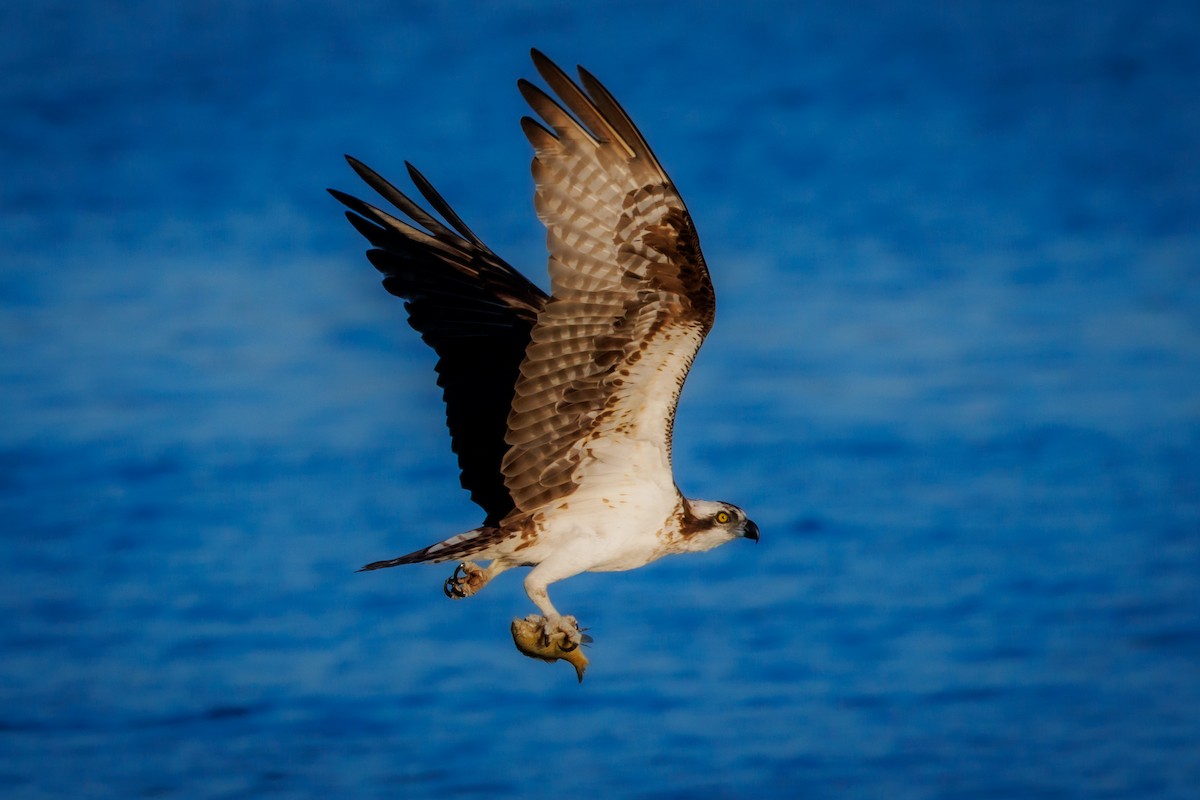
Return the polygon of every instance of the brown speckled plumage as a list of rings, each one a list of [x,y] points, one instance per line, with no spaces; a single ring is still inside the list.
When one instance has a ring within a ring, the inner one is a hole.
[[[653,372],[669,372],[673,391],[666,422],[660,417],[651,422],[660,432],[662,448],[669,454],[674,412],[680,387],[715,314],[714,294],[695,230],[679,195],[640,134],[608,93],[582,69],[583,90],[547,59],[535,53],[534,60],[541,75],[568,107],[570,114],[544,92],[526,81],[519,84],[523,95],[550,129],[526,117],[522,126],[535,149],[532,171],[536,183],[535,208],[548,230],[552,298],[539,315],[521,368],[506,438],[510,448],[501,466],[518,513],[539,508],[571,493],[589,440],[598,436],[621,437],[644,432],[645,422],[638,419],[644,391],[662,391],[661,384],[635,380]]]

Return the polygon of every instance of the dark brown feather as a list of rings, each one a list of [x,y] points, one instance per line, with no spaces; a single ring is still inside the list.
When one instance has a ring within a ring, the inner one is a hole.
[[[417,170],[409,166],[409,173],[422,196],[449,225],[444,225],[368,167],[348,156],[351,166],[369,185],[415,223],[419,228],[344,193],[330,189],[332,195],[352,210],[346,217],[374,248],[366,255],[382,275],[386,291],[405,300],[410,323],[439,356],[436,369],[447,411],[447,423],[461,472],[461,483],[486,514],[484,526],[494,526],[515,507],[503,480],[500,465],[508,447],[504,439],[513,390],[537,314],[548,300],[545,294],[483,244]],[[396,560],[369,565],[368,569],[421,560],[417,552]]]

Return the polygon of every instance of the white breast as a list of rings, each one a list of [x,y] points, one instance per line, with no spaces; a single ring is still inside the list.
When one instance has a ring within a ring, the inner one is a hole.
[[[621,571],[640,567],[662,555],[659,533],[675,513],[678,495],[672,483],[669,494],[653,483],[628,478],[618,481],[594,482],[576,491],[560,504],[543,510],[538,544],[530,548],[531,555],[545,553],[538,561],[550,558],[569,560],[578,571]]]

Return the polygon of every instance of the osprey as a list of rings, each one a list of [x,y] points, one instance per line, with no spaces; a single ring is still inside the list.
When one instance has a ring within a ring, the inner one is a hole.
[[[403,556],[366,565],[365,571],[421,562],[461,561],[443,588],[452,599],[474,595],[499,573],[518,566],[532,567],[523,584],[540,612],[541,650],[525,654],[568,653],[586,640],[574,618],[559,614],[546,592],[550,584],[583,572],[630,570],[669,554],[704,551],[737,538],[759,540],[758,526],[733,504],[683,498],[674,481],[671,460],[672,428],[681,386],[715,316],[714,292],[692,221],[676,189],[627,113],[591,74],[579,67],[582,88],[536,49],[532,61],[558,100],[525,80],[517,82],[522,95],[546,126],[526,116],[520,123],[534,150],[535,208],[548,231],[550,297],[492,252],[465,224],[423,176],[406,163],[413,184],[446,225],[355,158],[346,159],[369,186],[403,213],[407,221],[334,189],[331,194],[350,209],[345,216],[372,245],[367,258],[382,273],[385,290],[405,300],[410,324],[438,354],[437,370],[463,486],[486,514],[483,525]]]

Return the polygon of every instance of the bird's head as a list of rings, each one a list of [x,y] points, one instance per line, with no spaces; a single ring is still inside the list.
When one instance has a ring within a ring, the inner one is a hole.
[[[690,500],[688,504],[691,512],[683,527],[683,532],[690,545],[689,549],[707,550],[738,538],[750,539],[757,543],[759,539],[759,530],[757,525],[738,507],[726,502],[716,501]]]

